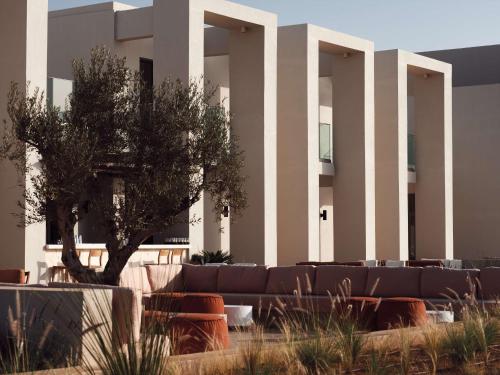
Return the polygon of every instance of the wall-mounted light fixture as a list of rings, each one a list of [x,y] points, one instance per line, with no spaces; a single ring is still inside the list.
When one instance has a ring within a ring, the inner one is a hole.
[[[242,33],[246,33],[248,29],[246,26],[241,26],[240,31]]]
[[[224,206],[223,209],[223,216],[227,218],[228,216],[229,218],[229,206]]]
[[[320,216],[324,222],[325,221],[327,220],[327,210],[322,210],[321,214],[320,212]]]

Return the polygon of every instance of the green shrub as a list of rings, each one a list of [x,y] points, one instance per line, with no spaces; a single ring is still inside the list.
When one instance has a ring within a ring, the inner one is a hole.
[[[221,250],[218,250],[214,252],[212,251],[203,250],[201,254],[193,254],[191,258],[191,263],[196,264],[201,264],[201,265],[210,263],[214,263],[233,264],[233,256],[229,252],[225,252]]]

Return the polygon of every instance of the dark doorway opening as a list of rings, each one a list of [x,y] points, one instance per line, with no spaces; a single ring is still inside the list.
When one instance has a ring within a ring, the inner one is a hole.
[[[408,242],[409,260],[416,260],[416,223],[415,216],[416,218],[415,205],[415,194],[408,194]]]
[[[143,82],[146,86],[146,88],[151,89],[153,86],[153,60],[144,58],[140,58],[140,72],[141,78]]]

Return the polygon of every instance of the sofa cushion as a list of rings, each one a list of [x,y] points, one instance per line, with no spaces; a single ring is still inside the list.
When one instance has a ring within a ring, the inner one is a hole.
[[[273,294],[295,294],[299,292],[299,288],[302,294],[310,294],[312,291],[312,286],[314,282],[315,272],[315,266],[305,266],[289,266],[273,267],[269,268],[266,289],[266,293]]]
[[[151,292],[163,292],[184,291],[184,286],[182,272],[183,266],[179,264],[167,264],[163,265],[146,265],[146,271],[148,280],[151,287]]]
[[[489,267],[481,269],[479,278],[480,284],[480,289],[478,292],[480,298],[490,300],[496,300],[500,298],[500,267]]]
[[[471,293],[471,287],[475,287],[476,280],[479,276],[479,270],[471,269],[460,270],[456,269],[450,269],[435,267],[426,267],[422,269],[421,282],[421,294],[422,298],[444,298],[447,296],[454,298],[456,292],[460,298],[464,298],[465,295]]]
[[[355,266],[331,265],[323,265],[317,267],[313,290],[313,294],[320,295],[326,295],[330,293],[331,295],[344,294],[354,296],[360,296],[364,295],[365,288],[368,269],[367,267]],[[345,290],[344,282],[347,278],[350,283],[350,292]]]
[[[365,291],[365,295],[371,295],[379,297],[420,297],[420,279],[422,268],[418,268],[414,267],[410,268],[406,267],[369,267],[368,272],[367,281]]]
[[[19,284],[23,284],[26,282],[25,277],[25,273],[23,269],[0,269],[0,282],[5,283]]]
[[[146,269],[145,267],[127,267],[122,270],[120,275],[119,286],[130,288],[134,288],[139,289],[145,294],[151,294],[151,288]]]
[[[190,292],[217,292],[217,279],[220,266],[210,266],[192,265],[184,264],[182,267],[182,274],[184,282],[185,291]]]
[[[218,292],[227,293],[265,293],[268,271],[267,266],[225,266],[220,268],[218,273],[217,290]]]

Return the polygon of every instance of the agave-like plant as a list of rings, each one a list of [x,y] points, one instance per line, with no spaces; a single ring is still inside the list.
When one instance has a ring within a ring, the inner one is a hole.
[[[296,341],[291,347],[292,355],[300,365],[301,368],[308,374],[314,375],[317,374],[325,373],[339,363],[339,358],[334,339],[322,333],[321,333],[312,338]]]
[[[358,326],[355,321],[348,320],[343,322],[341,321],[336,324],[336,330],[335,339],[337,352],[341,362],[342,368],[346,371],[350,372],[358,359],[363,349],[365,342],[364,336],[358,333]]]

